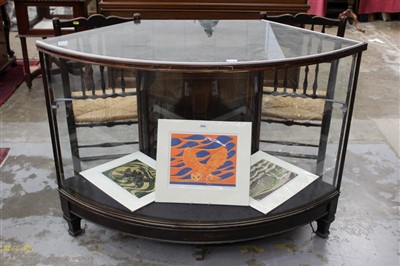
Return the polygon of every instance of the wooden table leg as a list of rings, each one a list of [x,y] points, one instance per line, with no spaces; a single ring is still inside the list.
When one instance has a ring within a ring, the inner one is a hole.
[[[30,66],[28,54],[27,47],[26,38],[24,37],[20,37],[22,53],[23,57],[24,68],[25,72],[25,81],[29,89],[31,89],[32,85],[32,79],[30,70]]]

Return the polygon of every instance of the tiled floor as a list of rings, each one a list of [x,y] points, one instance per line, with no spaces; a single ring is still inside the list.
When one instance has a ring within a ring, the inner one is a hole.
[[[343,177],[342,192],[336,217],[332,225],[330,237],[323,240],[314,234],[309,225],[284,234],[256,241],[210,247],[203,261],[195,261],[192,246],[164,243],[140,239],[84,222],[87,227],[85,234],[73,238],[67,233],[66,224],[63,219],[58,196],[43,94],[40,79],[35,79],[31,91],[23,84],[1,108],[1,146],[11,147],[11,153],[1,170],[0,202],[1,206],[0,257],[1,265],[248,265],[256,266],[269,265],[375,265],[399,266],[400,252],[399,248],[400,242],[400,191],[399,187],[400,171],[399,147],[400,87],[400,21],[389,22],[378,21],[361,24],[367,31],[363,34],[349,26],[345,37],[369,42],[369,46],[363,57],[347,159]],[[12,35],[12,47],[21,59],[19,40]],[[30,57],[37,57],[33,39],[29,39]]]

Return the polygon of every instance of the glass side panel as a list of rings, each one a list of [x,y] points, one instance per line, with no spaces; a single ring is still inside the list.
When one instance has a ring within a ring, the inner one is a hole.
[[[341,153],[340,147],[344,137],[343,132],[349,109],[348,103],[352,84],[352,74],[354,70],[353,57],[349,56],[333,62],[305,66],[297,68],[283,69],[272,73],[266,70],[263,90],[267,92],[264,96],[262,115],[263,122],[261,124],[260,149],[318,175],[324,183],[331,185],[331,189],[335,189],[338,179],[339,162],[338,157]]]
[[[166,21],[158,20],[143,20],[139,23],[129,22],[121,24],[38,41],[37,45],[46,49],[60,51],[68,55],[87,54],[88,57],[127,61],[161,62],[165,63],[184,64],[232,64],[262,61],[272,62],[282,60],[301,58],[308,56],[318,56],[342,49],[346,49],[353,46],[357,46],[360,42],[353,41],[272,22],[253,20],[246,21],[224,20],[216,21],[170,20]]]
[[[82,171],[138,150],[138,134],[137,121],[135,71],[131,71],[95,65],[81,64],[83,63],[62,60],[51,58],[51,62],[55,62],[64,70],[61,75],[58,71],[48,72],[48,83],[54,96],[53,107],[59,138],[59,147],[61,152],[63,177],[67,179],[74,176]],[[113,123],[117,118],[122,123]],[[52,69],[58,68],[53,64]]]

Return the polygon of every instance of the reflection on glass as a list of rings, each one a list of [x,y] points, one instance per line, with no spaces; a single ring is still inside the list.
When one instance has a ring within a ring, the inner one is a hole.
[[[218,24],[219,20],[199,20],[200,25],[202,26],[208,37],[211,37],[213,33],[213,28]]]

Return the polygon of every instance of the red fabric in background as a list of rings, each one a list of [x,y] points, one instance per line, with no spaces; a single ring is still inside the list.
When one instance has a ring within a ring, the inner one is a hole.
[[[23,62],[18,60],[16,65],[9,65],[5,71],[0,74],[0,106],[4,104],[3,103],[7,101],[7,100],[15,91],[25,79],[24,71],[23,66]]]
[[[358,14],[383,13],[381,12],[390,13],[400,12],[400,0],[361,0],[359,1]]]
[[[327,5],[327,0],[308,0],[307,2],[310,6],[310,8],[307,13],[312,14],[319,16],[324,16],[326,15]]]

